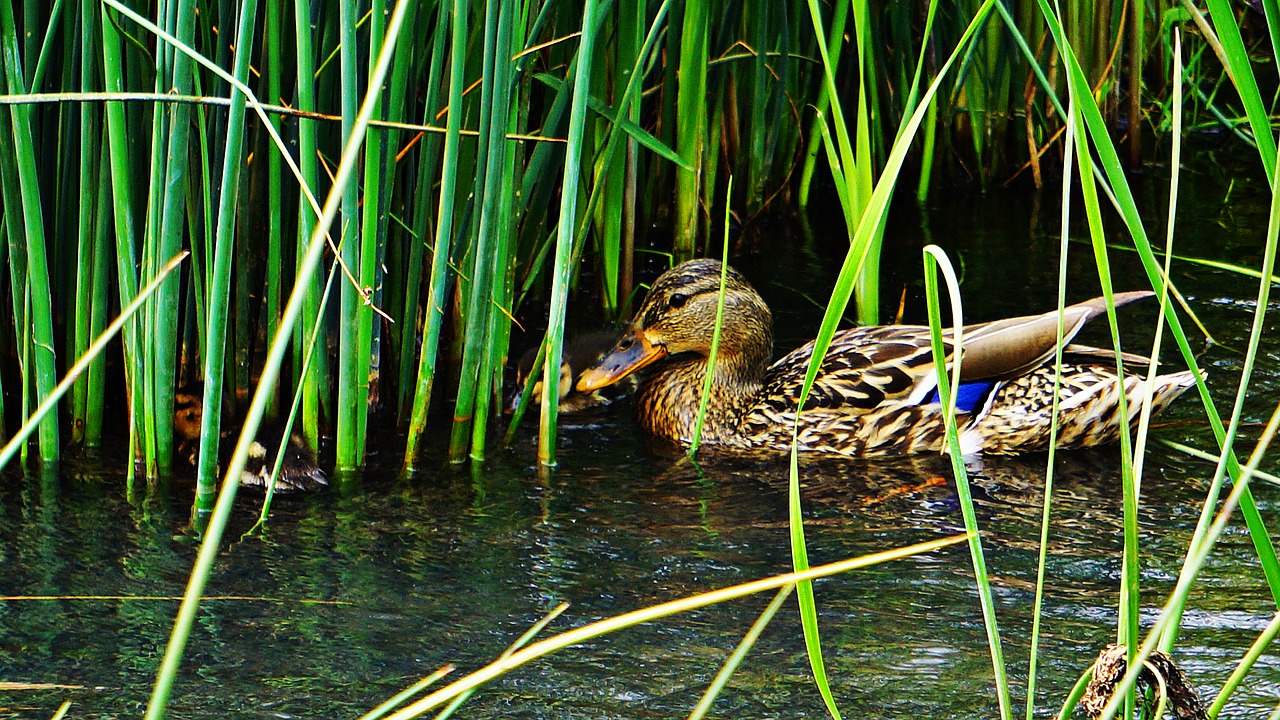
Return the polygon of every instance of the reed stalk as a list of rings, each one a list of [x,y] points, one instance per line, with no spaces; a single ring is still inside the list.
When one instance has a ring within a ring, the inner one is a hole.
[[[706,113],[709,18],[709,4],[703,0],[693,0],[684,4],[679,46],[678,85],[676,103],[676,131],[675,148],[689,168],[676,170],[675,189],[675,239],[673,245],[674,260],[678,263],[694,257],[702,223],[701,208],[706,156]]]
[[[335,407],[335,471],[340,474],[351,473],[357,469],[363,456],[361,418],[366,411],[367,391],[362,393],[363,382],[359,375],[365,351],[358,343],[363,324],[364,300],[361,288],[345,282],[340,289],[337,370],[337,403]],[[357,110],[359,78],[356,66],[358,57],[357,8],[355,1],[339,2],[337,24],[340,42],[339,53],[340,74],[339,93],[341,108],[341,136],[345,146],[350,140]],[[361,267],[360,253],[365,247],[359,240],[358,225],[359,184],[353,183],[344,188],[339,233],[340,262],[351,272]]]
[[[207,334],[204,344],[205,350],[203,374],[203,407],[199,453],[197,461],[197,494],[201,505],[210,504],[216,492],[217,470],[221,432],[223,373],[226,354],[227,321],[234,242],[233,229],[237,212],[242,168],[244,164],[243,147],[246,95],[233,91],[228,117],[218,205],[211,278],[207,298]],[[243,84],[248,78],[257,7],[257,0],[246,0],[241,6],[236,42],[235,77]]]
[[[556,465],[555,438],[558,415],[558,397],[550,389],[558,386],[558,377],[562,354],[574,234],[577,216],[578,187],[582,158],[592,63],[599,24],[597,0],[585,0],[576,72],[573,83],[573,95],[569,111],[569,126],[565,156],[561,200],[552,275],[551,296],[546,337],[547,355],[543,370],[543,387],[547,389],[542,398],[538,454],[539,464],[549,467]]]
[[[319,215],[309,201],[314,188],[319,187],[317,122],[299,119],[297,123],[299,183],[296,243],[295,248],[295,284],[303,288],[303,317],[318,318],[321,308],[319,278],[315,273],[303,273],[303,259]],[[294,31],[296,46],[293,59],[297,65],[296,96],[298,109],[305,112],[318,111],[315,53],[312,36],[310,4],[302,0],[295,0],[293,7]],[[312,372],[303,374],[299,366],[293,381],[301,388],[301,431],[312,448],[318,444],[320,435],[321,389],[332,387],[327,352],[320,352]],[[326,325],[318,323],[312,326],[301,325],[295,333],[295,347],[326,346],[328,336]]]
[[[420,452],[437,370],[437,353],[445,316],[445,299],[453,283],[450,269],[457,174],[449,170],[457,164],[462,126],[462,102],[465,80],[465,64],[459,61],[464,57],[467,43],[468,5],[464,0],[454,0],[450,17],[451,35],[451,55],[448,115],[441,167],[445,169],[442,175],[439,206],[432,259],[428,301],[425,310],[425,327],[412,412],[405,454],[405,469],[412,470]]]
[[[510,40],[511,2],[502,2],[495,16],[492,5],[485,17],[484,49],[482,75],[493,80],[482,86],[480,124],[481,132],[475,164],[485,171],[476,175],[473,197],[480,208],[480,217],[469,269],[469,278],[462,309],[466,319],[464,333],[459,385],[449,449],[451,462],[460,462],[469,454],[483,456],[483,436],[488,419],[487,411],[490,388],[488,373],[488,352],[490,315],[496,311],[491,302],[499,271],[497,256],[501,254],[499,224],[505,132],[509,110],[507,49]]]
[[[27,106],[15,106],[7,109],[12,145],[4,148],[9,159],[16,164],[17,187],[21,197],[15,205],[11,189],[6,192],[6,204],[9,209],[20,208],[23,237],[15,248],[16,227],[10,230],[11,278],[18,278],[19,270],[11,261],[21,252],[25,252],[25,287],[31,327],[29,344],[25,344],[28,369],[35,377],[35,398],[42,400],[52,394],[56,378],[56,366],[49,267],[44,222],[41,216],[42,202],[37,172],[32,123],[32,109]],[[4,56],[5,79],[8,92],[19,95],[27,92],[19,56],[13,7],[0,8],[0,51]],[[40,457],[43,464],[51,467],[60,457],[57,416],[50,415],[41,423],[39,435]],[[17,212],[7,215],[9,223],[18,225]]]
[[[96,170],[100,159],[101,125],[101,108],[89,103],[81,103],[79,110],[79,140],[77,197],[81,199],[76,215],[75,236],[79,239],[76,256],[75,293],[70,312],[74,317],[72,338],[69,344],[75,357],[83,355],[91,341],[101,330],[101,304],[95,301],[100,293],[105,295],[105,264],[99,261],[99,248],[105,246],[105,238],[100,234],[96,214],[108,209],[100,203],[91,202],[88,198],[96,198],[101,178]],[[95,446],[100,438],[100,422],[95,423],[90,435],[90,414],[96,414],[100,419],[103,393],[92,393],[90,386],[91,374],[73,388],[70,411],[72,424],[71,441]],[[80,89],[85,92],[93,91],[94,62],[100,55],[96,47],[97,33],[86,33],[81,36]],[[86,18],[94,18],[98,6],[83,3],[79,10]],[[67,201],[66,206],[76,205]]]
[[[931,333],[932,357],[937,371],[937,388],[940,405],[944,410],[946,443],[966,533],[989,649],[1001,720],[1011,720],[1013,708],[1009,682],[989,574],[963,453],[961,448],[953,387],[958,393],[963,357],[959,349],[964,347],[963,317],[958,278],[944,252],[936,246],[924,247],[924,278]],[[954,349],[950,373],[943,371],[948,365],[942,330],[939,290],[937,279],[939,272],[943,275],[950,299],[953,318],[951,325],[951,345]]]
[[[181,251],[185,224],[185,210],[189,168],[190,106],[175,104],[154,118],[155,136],[164,147],[162,164],[154,157],[158,172],[152,175],[151,193],[148,199],[156,222],[150,225],[144,242],[143,275],[150,278],[160,263]],[[172,423],[176,372],[177,330],[179,288],[174,285],[160,287],[155,305],[145,323],[149,330],[146,356],[149,361],[145,367],[144,411],[149,413],[144,425],[153,433],[146,447],[154,450],[145,457],[149,475],[168,473],[173,462],[173,430]],[[191,92],[193,73],[191,58],[171,50],[172,62],[157,75],[157,91]],[[193,0],[179,0],[169,6],[172,13],[165,25],[180,42],[190,43],[193,37],[196,13]]]

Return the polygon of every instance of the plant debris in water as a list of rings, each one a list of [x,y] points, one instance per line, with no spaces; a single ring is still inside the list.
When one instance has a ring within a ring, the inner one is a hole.
[[[1176,665],[1170,656],[1160,651],[1153,651],[1143,664],[1144,668],[1137,679],[1138,696],[1144,704],[1144,716],[1153,717],[1156,694],[1147,691],[1154,690],[1158,693],[1162,688],[1167,694],[1167,700],[1177,720],[1207,720],[1207,714],[1195,690],[1188,684],[1185,674]],[[1092,678],[1080,703],[1091,720],[1100,718],[1104,709],[1127,670],[1127,646],[1112,643],[1100,653],[1093,666]]]

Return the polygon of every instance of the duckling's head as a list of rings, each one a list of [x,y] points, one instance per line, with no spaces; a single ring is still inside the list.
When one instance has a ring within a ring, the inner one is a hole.
[[[598,362],[612,347],[617,337],[617,332],[592,331],[565,338],[562,350],[562,360],[557,382],[557,396],[560,402],[559,407],[561,413],[583,413],[607,406],[625,397],[635,389],[635,383],[623,383],[604,393],[581,393],[574,391],[577,378],[582,371]],[[527,351],[516,366],[515,389],[508,400],[506,412],[514,412],[519,406],[523,388],[527,382],[540,348],[536,346]],[[543,382],[536,378],[530,399],[534,405],[541,404]]]
[[[174,393],[174,431],[181,438],[188,441],[197,440],[201,437],[201,433],[203,398],[203,389],[197,384],[182,387]]]
[[[722,271],[724,275],[724,305],[717,361],[742,373],[760,374],[767,364],[772,351],[772,318],[767,305],[741,274],[715,260],[701,259],[684,263],[669,270],[655,281],[631,324],[609,353],[595,366],[580,376],[576,389],[586,392],[610,385],[666,357],[688,353],[709,356],[715,329]]]
[[[517,365],[515,379],[515,389],[508,399],[506,412],[513,412],[519,407],[523,389],[533,368],[540,347],[534,347],[525,353]],[[557,397],[562,401],[572,392],[574,383],[574,371],[567,353],[561,363],[558,380]],[[543,391],[543,384],[542,380],[536,380],[532,390],[531,401],[534,405],[540,404]]]

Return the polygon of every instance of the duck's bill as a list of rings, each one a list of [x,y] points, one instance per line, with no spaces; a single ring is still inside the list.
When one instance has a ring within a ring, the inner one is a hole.
[[[643,332],[633,329],[628,331],[598,363],[580,376],[576,386],[578,392],[592,392],[613,384],[666,356],[666,347],[651,344]]]

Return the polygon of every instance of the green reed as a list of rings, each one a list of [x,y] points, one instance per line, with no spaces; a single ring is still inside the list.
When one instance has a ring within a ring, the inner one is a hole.
[[[218,454],[220,444],[223,374],[226,352],[227,323],[229,307],[225,302],[199,303],[207,308],[207,335],[203,344],[204,360],[203,412],[198,460],[198,492],[206,505],[211,505],[216,489]],[[227,121],[224,159],[212,256],[206,264],[212,275],[207,278],[208,298],[226,298],[230,293],[232,255],[235,239],[233,232],[240,187],[246,99],[243,93],[233,93]],[[234,76],[243,84],[248,78],[257,2],[250,0],[244,4],[237,32]]]
[[[24,411],[29,398],[46,398],[52,393],[57,373],[55,352],[49,263],[44,222],[41,212],[44,206],[39,184],[33,107],[19,105],[7,108],[9,131],[0,149],[0,154],[11,159],[16,167],[4,162],[4,194],[9,240],[15,316],[23,318],[21,337],[25,368],[23,393]],[[13,6],[0,9],[0,51],[4,57],[6,89],[9,93],[19,95],[27,92],[26,82],[22,75]],[[58,417],[50,413],[40,425],[40,459],[46,465],[55,463],[60,456]],[[27,377],[34,377],[35,388],[27,386]],[[16,236],[20,233],[26,234],[22,240]],[[28,56],[34,48],[27,47]],[[20,256],[25,247],[25,258]]]
[[[374,118],[404,124],[376,128],[365,148],[358,182],[345,191],[342,220],[331,235],[345,278],[336,310],[321,310],[319,276],[299,277],[298,266],[336,148],[348,132],[370,44],[377,45],[386,16],[284,3],[200,6],[190,0],[162,18],[158,26],[246,80],[261,96],[315,115],[243,119],[241,108],[192,107],[191,102],[14,106],[9,125],[18,127],[4,186],[7,207],[51,208],[5,228],[38,239],[52,220],[57,239],[12,242],[9,308],[24,358],[30,357],[26,407],[47,390],[58,366],[50,348],[83,349],[115,304],[127,302],[158,261],[185,244],[195,249],[191,271],[123,341],[124,373],[101,366],[76,389],[69,411],[74,442],[98,443],[106,382],[127,385],[140,466],[155,475],[172,464],[172,387],[203,377],[210,414],[200,464],[203,489],[210,491],[221,400],[239,416],[291,287],[307,287],[306,316],[326,321],[295,330],[286,392],[302,386],[301,427],[311,443],[333,436],[336,466],[346,471],[363,465],[370,414],[384,407],[410,427],[404,465],[413,466],[435,411],[454,402],[453,459],[484,457],[514,316],[530,336],[561,320],[527,309],[546,300],[558,274],[574,292],[566,324],[619,319],[633,298],[636,237],[674,199],[673,252],[678,260],[701,252],[708,239],[707,199],[740,176],[728,203],[740,222],[780,208],[792,191],[809,198],[814,178],[832,176],[852,232],[904,118],[916,111],[921,85],[944,76],[930,48],[959,39],[976,6],[922,8],[877,12],[871,4],[750,3],[737,16],[698,2],[667,16],[668,4],[607,6],[605,20],[617,29],[585,57],[573,13],[552,12],[548,4],[427,3],[407,18],[426,41],[400,49]],[[1000,21],[986,20],[929,107],[908,159],[923,197],[930,182],[958,176],[942,159],[957,156],[987,184],[1029,166],[1027,153],[1058,143],[1060,92],[1070,84],[1042,13],[1000,8]],[[226,94],[230,82],[162,42],[149,49],[147,32],[109,7],[85,2],[49,5],[48,27],[11,35],[6,52],[10,95],[28,93],[28,79],[57,90]],[[1150,5],[1136,4],[1109,36],[1110,3],[1073,4],[1060,36],[1088,60],[1080,69],[1091,88],[1112,82],[1144,60],[1155,26]],[[586,203],[574,203],[572,246],[558,261],[555,199],[567,193],[563,160],[576,72],[590,63],[578,180]],[[1267,158],[1265,104],[1245,71],[1249,51],[1234,23],[1216,23],[1224,65],[1241,79],[1243,104]],[[876,321],[879,239],[862,251],[856,305],[863,322]],[[50,120],[71,141],[61,153],[33,141],[30,126]],[[297,172],[289,171],[265,124],[286,138]],[[317,327],[317,360],[304,378],[300,358]],[[461,367],[461,379],[440,393],[436,372]],[[59,33],[75,23],[83,27],[74,54]],[[236,43],[218,43],[215,28],[235,28]],[[1122,110],[1108,102],[1098,109],[1104,123]],[[54,458],[56,427],[48,425],[45,444]],[[44,293],[38,265],[42,253],[49,283]],[[825,136],[837,152],[818,158]],[[100,171],[56,173],[58,167],[94,168]],[[585,287],[576,280],[585,269],[596,281]],[[1123,40],[1133,51],[1111,56]]]

